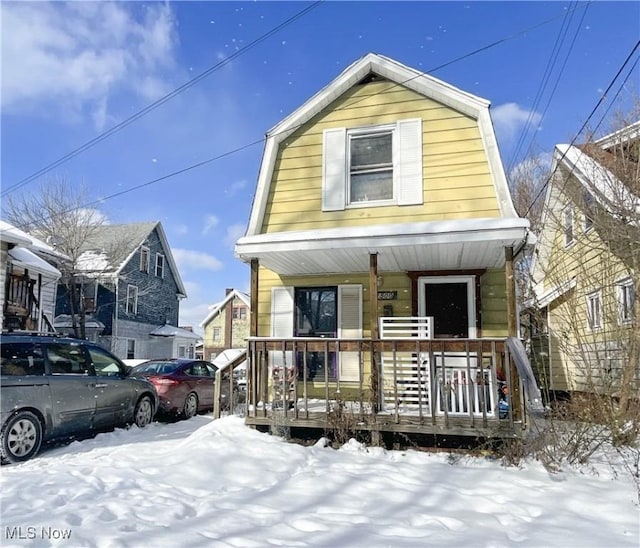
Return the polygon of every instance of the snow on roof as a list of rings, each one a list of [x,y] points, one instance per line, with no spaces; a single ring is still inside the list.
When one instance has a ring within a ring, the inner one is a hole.
[[[46,261],[39,257],[31,251],[23,247],[14,247],[7,252],[12,259],[14,264],[16,264],[30,271],[34,271],[44,275],[52,277],[56,279],[60,278],[61,272]]]
[[[201,338],[199,335],[189,330],[167,324],[158,328],[157,328],[150,332],[150,336],[169,337],[176,337],[192,339],[196,340],[200,340]]]
[[[224,350],[217,355],[211,362],[219,369],[224,369],[232,362],[241,355],[246,353],[246,348],[233,348]],[[245,369],[247,364],[247,359],[242,364],[237,367],[237,369]]]
[[[582,184],[591,191],[595,199],[608,210],[619,214],[630,213],[634,215],[640,214],[640,197],[635,195],[610,171],[578,147],[559,143],[556,147],[556,158],[569,166]]]
[[[235,289],[227,294],[223,300],[210,306],[209,308],[210,312],[205,318],[199,325],[200,327],[204,327],[214,318],[218,315],[229,301],[235,298],[240,299],[246,306],[250,308],[250,297],[246,294]]]

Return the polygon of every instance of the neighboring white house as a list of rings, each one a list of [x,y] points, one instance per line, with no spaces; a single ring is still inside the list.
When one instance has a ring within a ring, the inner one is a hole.
[[[41,257],[49,256],[60,262],[68,258],[47,244],[4,221],[0,220],[0,248],[2,268],[0,270],[0,279],[2,311],[0,325],[3,330],[15,330],[53,331],[53,322],[58,281],[61,276],[61,272]]]

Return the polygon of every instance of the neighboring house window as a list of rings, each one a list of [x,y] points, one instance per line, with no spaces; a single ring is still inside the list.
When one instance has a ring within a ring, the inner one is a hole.
[[[233,319],[242,320],[246,319],[246,308],[244,307],[236,307],[234,308],[233,309],[233,316],[232,314]]]
[[[408,119],[385,125],[354,128],[334,128],[323,131],[322,197],[322,211],[343,210],[348,207],[357,207],[395,204],[400,205],[423,204],[422,141],[422,119]]]
[[[221,339],[221,328],[219,327],[214,327],[213,330],[213,340],[216,341],[220,341]]]
[[[599,291],[595,291],[587,295],[587,316],[589,327],[592,329],[596,329],[602,327],[601,308],[601,297]]]
[[[156,259],[155,276],[163,278],[164,276],[164,271],[165,259],[164,255],[158,253],[156,257]]]
[[[137,342],[133,339],[127,339],[127,359],[135,359],[135,342]]]
[[[145,273],[149,273],[150,252],[148,247],[142,246],[140,253],[140,271]]]
[[[127,285],[127,293],[126,310],[128,314],[137,314],[138,287],[133,285]]]
[[[194,346],[189,345],[187,348],[187,358],[193,359],[195,355],[195,350]]]
[[[589,192],[585,190],[583,199],[584,203],[584,210],[583,229],[585,233],[589,231],[593,228],[593,214],[595,202],[594,196]]]
[[[564,245],[567,246],[571,245],[574,241],[573,215],[572,207],[566,207],[563,212],[563,225],[564,241]]]
[[[181,358],[185,358],[186,356],[186,347],[183,345],[179,345],[178,348],[178,357]]]
[[[617,284],[619,319],[620,323],[624,324],[632,322],[634,318],[635,297],[633,281],[629,278],[621,281],[617,283]]]

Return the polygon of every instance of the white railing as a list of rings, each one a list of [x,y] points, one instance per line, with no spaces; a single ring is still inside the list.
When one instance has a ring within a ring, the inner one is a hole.
[[[385,339],[404,339],[417,337],[427,339],[433,339],[433,325],[434,321],[433,317],[380,317],[379,322],[380,338]]]

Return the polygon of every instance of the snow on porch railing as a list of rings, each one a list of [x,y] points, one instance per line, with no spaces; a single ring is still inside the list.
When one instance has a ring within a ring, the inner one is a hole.
[[[381,317],[379,320],[380,338],[385,339],[401,339],[418,337],[428,339],[433,339],[433,327],[434,321],[433,317]]]

